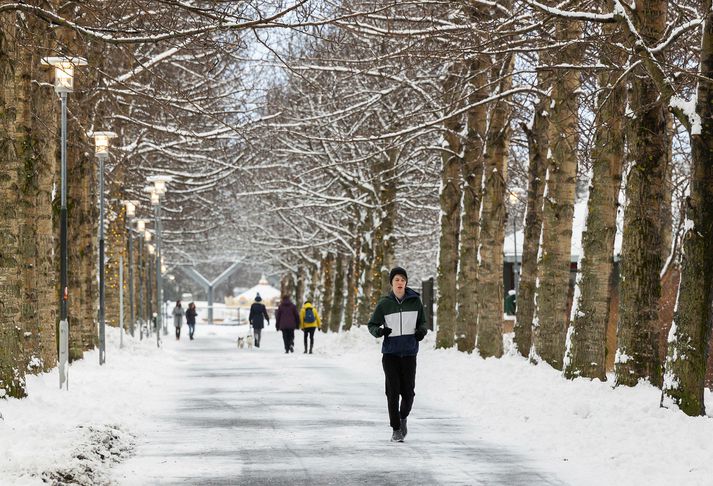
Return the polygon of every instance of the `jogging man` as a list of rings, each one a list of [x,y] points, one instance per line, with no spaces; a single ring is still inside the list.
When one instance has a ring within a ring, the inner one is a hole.
[[[407,432],[407,418],[411,410],[415,394],[416,355],[419,349],[419,342],[426,336],[427,330],[423,306],[419,294],[406,286],[408,281],[406,269],[395,267],[390,272],[389,279],[392,290],[388,295],[380,299],[368,324],[369,332],[376,337],[384,337],[382,348],[382,361],[385,378],[385,386],[390,424],[393,430],[391,441],[403,442]]]

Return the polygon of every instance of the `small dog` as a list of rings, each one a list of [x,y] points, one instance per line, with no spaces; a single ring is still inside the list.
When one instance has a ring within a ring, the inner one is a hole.
[[[237,348],[242,349],[247,346],[248,350],[253,348],[253,337],[252,335],[248,335],[243,337],[238,337],[237,342]]]

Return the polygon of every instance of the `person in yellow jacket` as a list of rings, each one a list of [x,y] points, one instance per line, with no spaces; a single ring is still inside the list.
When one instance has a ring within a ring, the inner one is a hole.
[[[304,354],[308,353],[307,341],[309,336],[310,341],[309,350],[309,354],[312,354],[314,339],[314,335],[317,328],[321,327],[321,323],[319,315],[317,311],[312,304],[310,300],[306,300],[300,311],[300,327],[303,331],[304,337]]]

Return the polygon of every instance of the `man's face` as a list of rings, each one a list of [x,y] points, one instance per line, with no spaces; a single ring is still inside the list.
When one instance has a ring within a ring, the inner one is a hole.
[[[407,282],[406,278],[401,275],[395,275],[392,281],[392,287],[395,294],[400,295],[405,293],[405,289]]]

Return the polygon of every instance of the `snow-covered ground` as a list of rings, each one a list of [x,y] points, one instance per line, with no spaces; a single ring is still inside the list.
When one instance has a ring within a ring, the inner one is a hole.
[[[412,428],[416,429],[426,409],[444,410],[453,417],[462,417],[463,437],[474,437],[529,459],[529,463],[571,485],[709,485],[713,483],[713,422],[709,417],[691,418],[679,412],[658,408],[659,390],[644,383],[632,389],[582,379],[567,381],[547,365],[534,366],[517,356],[486,360],[452,350],[433,350],[433,334],[423,342],[418,365],[416,394]],[[0,484],[27,485],[49,483],[102,484],[113,481],[111,468],[118,462],[130,461],[136,444],[145,443],[157,414],[171,414],[164,397],[181,385],[173,373],[186,359],[186,338],[178,343],[167,335],[162,348],[157,350],[154,338],[142,341],[124,336],[124,348],[120,349],[117,330],[108,328],[107,363],[100,368],[97,352],[86,353],[85,359],[71,364],[68,390],[59,390],[57,372],[28,377],[28,399],[0,401]],[[344,334],[316,335],[315,353],[332,368],[358,370],[372,390],[384,400],[379,343],[363,327]],[[246,331],[245,326],[203,326],[198,326],[197,339],[208,335],[231,342]],[[388,432],[382,426],[374,431],[374,441],[383,441]],[[280,340],[271,326],[264,331],[271,343]],[[329,383],[328,366],[324,370],[320,383]],[[419,434],[415,432],[406,441],[417,444]],[[265,360],[267,368],[278,360]],[[284,358],[309,359],[298,355]]]

